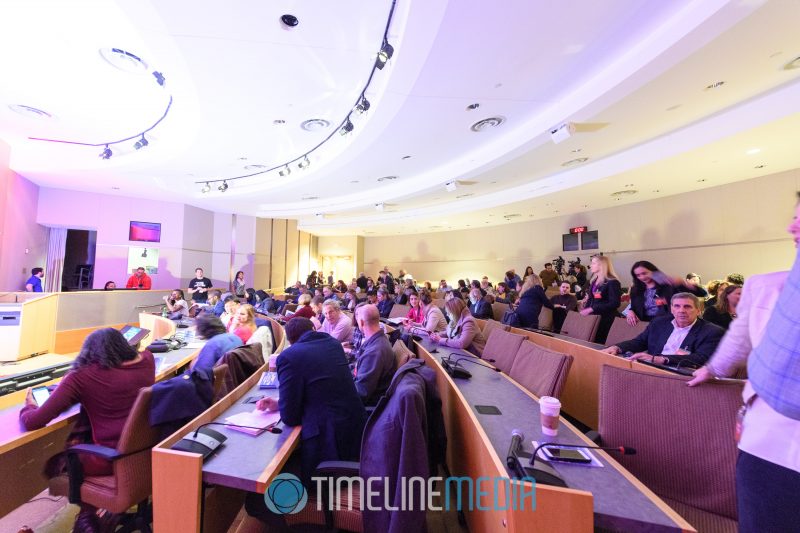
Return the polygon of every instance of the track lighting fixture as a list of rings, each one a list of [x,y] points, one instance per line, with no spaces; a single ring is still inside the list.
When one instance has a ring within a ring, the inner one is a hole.
[[[211,188],[209,182],[205,182],[207,183],[202,187],[201,192],[204,194],[210,192]]]
[[[341,135],[346,135],[351,132],[353,131],[354,127],[353,123],[350,120],[348,116],[343,126],[341,127],[340,132]]]
[[[113,154],[113,153],[107,144],[105,148],[99,155],[100,158],[105,160],[110,159]]]
[[[141,137],[134,145],[134,149],[138,150],[149,145],[149,143],[145,137],[143,133]]]
[[[376,203],[375,206],[376,211],[383,212],[385,209],[385,203]]]
[[[382,70],[388,61],[392,56],[394,52],[394,48],[385,40],[380,51],[377,56],[376,61],[376,67],[381,70]]]
[[[219,186],[218,189],[220,192],[224,193],[229,187],[226,181],[223,181],[222,185]]]
[[[364,113],[369,110],[370,106],[370,102],[362,95],[362,96],[359,102],[356,106],[355,110],[360,113]]]
[[[298,163],[298,168],[303,169],[308,168],[310,165],[310,161],[307,156],[303,156],[305,157]]]
[[[278,171],[280,177],[286,177],[290,175],[291,174],[291,170],[287,163],[279,172]]]

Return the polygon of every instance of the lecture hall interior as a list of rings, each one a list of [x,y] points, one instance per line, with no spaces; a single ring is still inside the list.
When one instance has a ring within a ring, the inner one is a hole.
[[[800,286],[793,269],[800,240],[800,49],[798,0],[623,0],[587,1],[374,0],[245,2],[4,0],[0,5],[0,374],[0,533],[81,531],[231,532],[288,531],[574,532],[594,531],[800,532],[800,370],[790,310]]]

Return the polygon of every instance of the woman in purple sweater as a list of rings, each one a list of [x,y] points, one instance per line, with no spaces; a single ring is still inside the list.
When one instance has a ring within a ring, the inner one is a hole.
[[[75,404],[81,404],[90,422],[92,443],[115,448],[125,423],[140,389],[154,384],[155,368],[153,355],[148,351],[138,353],[135,348],[131,347],[120,332],[110,327],[92,332],[85,341],[71,371],[67,373],[43,405],[39,406],[32,396],[32,390],[28,389],[25,404],[20,413],[20,421],[26,430],[35,430],[43,427]],[[81,457],[85,475],[110,475],[112,471],[111,463],[95,457]],[[95,509],[83,503],[75,524],[80,520],[93,520]]]

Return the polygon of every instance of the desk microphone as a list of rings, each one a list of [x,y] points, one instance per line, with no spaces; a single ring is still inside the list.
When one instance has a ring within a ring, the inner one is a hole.
[[[472,374],[466,370],[462,368],[458,368],[457,369],[455,365],[451,365],[449,361],[442,356],[441,363],[443,368],[451,377],[455,378],[468,379],[472,377]]]
[[[281,434],[283,431],[283,429],[275,426],[281,422],[280,418],[279,420],[265,427],[249,426],[226,423],[227,422],[212,422],[201,424],[195,431],[193,437],[196,438],[200,429],[204,427],[214,425],[218,425],[248,429],[258,430],[262,431],[266,431],[275,434]]]
[[[496,372],[502,372],[501,370],[493,366],[487,364],[483,364],[481,359],[471,359],[462,357],[462,358],[457,359],[453,365],[453,369],[459,368],[460,362],[465,362],[478,365],[478,366],[482,366],[493,370]]]
[[[512,432],[512,436],[510,445],[507,454],[506,462],[509,469],[511,469],[520,479],[525,477],[525,472],[517,456],[517,452],[521,444],[524,439],[524,435],[521,430],[515,428]]]
[[[480,360],[485,362],[492,363],[496,362],[496,359],[485,359],[481,357],[475,355],[468,352],[456,353],[458,352],[450,352],[447,357],[447,362],[452,362],[452,358],[457,356],[461,358],[471,358]]]

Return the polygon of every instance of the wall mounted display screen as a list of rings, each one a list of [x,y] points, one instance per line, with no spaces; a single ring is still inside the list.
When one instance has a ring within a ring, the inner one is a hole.
[[[155,248],[149,248],[130,246],[128,252],[128,274],[132,275],[139,267],[143,267],[148,275],[158,274],[159,253],[159,249]]]
[[[148,222],[130,221],[129,238],[130,241],[151,242],[160,242],[161,227],[161,223],[152,223]]]
[[[579,244],[580,234],[576,233],[577,234],[562,234],[562,244],[563,242],[562,250],[566,252],[569,251],[578,251],[580,248]]]
[[[591,250],[599,248],[599,241],[598,230],[594,230],[592,231],[588,231],[581,234],[582,243],[581,248],[583,250]]]

